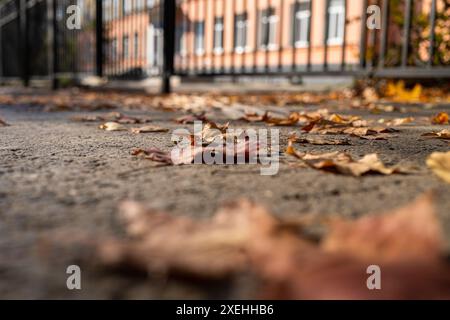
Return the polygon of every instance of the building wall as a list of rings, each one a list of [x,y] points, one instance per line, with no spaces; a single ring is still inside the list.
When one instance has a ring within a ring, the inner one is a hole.
[[[294,0],[184,0],[180,5],[183,13],[190,26],[186,33],[186,52],[178,56],[176,62],[177,68],[185,70],[236,70],[255,70],[279,68],[284,69],[295,67],[299,69],[305,68],[308,62],[308,55],[313,68],[318,68],[323,65],[325,58],[324,40],[325,28],[326,0],[312,0],[310,48],[309,46],[297,48],[292,44],[293,12]],[[364,2],[360,0],[347,0],[346,46],[344,51],[342,45],[329,44],[326,58],[330,67],[340,66],[343,54],[347,65],[353,65],[359,63],[359,51],[362,7]],[[260,11],[269,7],[273,8],[278,19],[276,30],[276,38],[277,48],[263,49],[258,46],[257,38],[260,27]],[[236,52],[234,45],[235,16],[246,12],[248,17],[247,38],[247,45],[245,52]],[[213,47],[214,17],[224,17],[224,47],[222,53],[215,53]],[[194,51],[195,35],[194,25],[199,21],[205,21],[205,40],[204,53],[198,54]]]
[[[357,64],[359,60],[359,51],[361,19],[363,1],[359,0],[347,0],[346,45],[329,44],[326,56],[324,47],[326,6],[326,0],[311,0],[311,32],[309,45],[300,47],[293,46],[292,38],[295,0],[185,0],[177,2],[177,32],[182,33],[177,39],[182,42],[176,46],[180,49],[175,58],[176,69],[188,72],[211,71],[218,72],[222,71],[249,72],[275,69],[282,70],[300,70],[305,69],[309,61],[313,69],[321,68],[326,58],[330,68],[340,66],[344,55],[347,67]],[[124,11],[124,1],[130,1],[131,6],[136,6],[138,0],[105,0],[104,5],[105,17],[109,17],[105,24],[105,34],[108,44],[106,51],[107,58],[105,68],[106,74],[124,74],[135,68],[146,70],[148,63],[147,40],[147,28],[152,18],[146,3],[144,10]],[[261,11],[269,7],[273,9],[278,20],[275,33],[276,46],[266,49],[260,47],[258,41],[260,29]],[[237,52],[234,45],[235,39],[235,16],[247,13],[247,43],[244,52]],[[214,52],[214,22],[216,17],[222,17],[224,22],[223,41],[223,52]],[[195,49],[195,22],[204,22],[204,51],[198,54]],[[123,55],[123,40],[125,35],[128,35],[128,58]],[[136,58],[134,51],[134,33],[139,37],[139,52]],[[116,53],[113,53],[112,41],[115,41]],[[153,1],[154,7],[158,6],[159,1]],[[118,9],[113,8],[118,4]]]

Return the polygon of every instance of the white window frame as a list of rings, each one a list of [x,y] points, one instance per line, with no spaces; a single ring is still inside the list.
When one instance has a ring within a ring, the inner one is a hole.
[[[234,47],[234,51],[238,54],[242,54],[250,49],[249,48],[247,44],[248,23],[249,25],[248,17],[246,13],[235,14],[235,23],[234,28],[235,32],[234,36],[235,40]],[[243,15],[244,19],[238,21],[238,19]]]
[[[123,7],[124,15],[127,15],[132,13],[133,9],[133,0],[123,0]]]
[[[103,4],[104,20],[107,22],[111,20],[112,18],[112,0],[103,0]]]
[[[223,45],[224,37],[223,39],[224,33],[224,18],[222,17],[215,17],[214,22],[214,33],[213,37],[214,45],[213,52],[218,55],[223,53],[224,51]],[[219,44],[217,38],[218,40],[218,34],[220,37],[220,41]]]
[[[300,9],[300,3],[306,3],[309,5],[311,0],[304,0],[297,4],[298,6],[296,12],[294,13],[295,25],[296,30],[294,32],[294,38],[295,36],[294,43],[296,48],[304,48],[310,46],[309,32],[311,16],[311,12],[309,8],[307,9]]]
[[[130,43],[129,35],[124,35],[122,38],[122,55],[123,59],[128,59],[130,57],[129,54],[129,41]]]
[[[342,45],[343,43],[344,32],[345,24],[345,6],[343,0],[331,0],[330,5],[328,9],[328,34],[327,45]]]
[[[197,56],[202,55],[204,55],[205,51],[205,22],[203,21],[198,21],[194,22],[194,47],[195,53]],[[202,32],[198,32],[199,29],[198,26],[201,26],[200,30]]]
[[[277,42],[279,17],[276,13],[275,8],[271,7],[265,9],[261,12],[259,28],[259,47],[264,50],[277,50],[279,47]],[[265,26],[267,28],[267,44],[263,43],[263,39],[266,35],[263,32]],[[268,16],[263,14],[267,12]]]

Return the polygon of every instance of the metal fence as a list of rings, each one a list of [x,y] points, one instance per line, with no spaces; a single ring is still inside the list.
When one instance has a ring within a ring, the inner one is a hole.
[[[79,79],[87,75],[96,75],[113,79],[140,79],[153,76],[163,76],[163,91],[170,91],[170,76],[193,77],[232,75],[274,75],[291,76],[314,75],[348,75],[374,77],[423,78],[450,77],[450,42],[448,38],[450,18],[450,1],[445,0],[203,0],[5,0],[0,2],[0,79],[21,79],[25,84],[34,79],[50,79],[55,86],[65,79]],[[380,13],[381,28],[368,28],[366,21]],[[70,28],[67,21],[76,12],[80,28]]]

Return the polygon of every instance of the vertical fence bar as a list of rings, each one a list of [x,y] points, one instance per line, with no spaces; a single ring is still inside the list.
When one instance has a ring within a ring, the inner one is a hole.
[[[325,3],[325,14],[324,18],[325,20],[324,37],[323,42],[324,48],[324,52],[323,69],[325,72],[328,68],[328,47],[329,27],[329,14],[330,0],[326,0]]]
[[[367,43],[367,30],[366,26],[367,14],[368,0],[363,0],[363,4],[361,17],[361,28],[360,49],[360,68],[363,69],[366,67],[366,63]]]
[[[3,74],[4,76],[3,69],[3,42],[2,35],[3,31],[2,14],[3,4],[0,4],[0,85],[4,84],[3,83]]]
[[[174,52],[175,30],[175,12],[176,14],[175,5],[175,0],[164,0],[163,27],[164,32],[163,59],[162,87],[162,92],[167,94],[171,92],[170,78],[173,73],[174,61]]]
[[[346,54],[346,50],[347,30],[347,20],[348,8],[348,4],[347,0],[344,0],[344,23],[343,38],[341,56],[341,71],[343,71],[345,70],[346,62],[346,57],[345,59]]]
[[[27,6],[27,0],[19,0],[19,23],[20,45],[20,51],[18,55],[21,59],[22,69],[22,79],[24,86],[29,86],[29,67],[28,56],[29,48],[28,37]]]
[[[280,12],[280,16],[278,26],[279,24],[279,31],[278,35],[279,39],[278,61],[278,71],[280,72],[282,71],[282,67],[283,43],[283,30],[284,22],[283,24],[284,6],[284,1],[282,0],[280,0],[280,8],[281,6]]]
[[[296,70],[297,61],[296,63],[297,50],[296,41],[298,31],[297,14],[299,5],[298,0],[295,0],[292,5],[293,5],[293,9],[291,25],[292,31],[291,30],[292,37],[291,41],[292,51],[292,62],[291,66],[292,72]]]
[[[435,36],[436,16],[436,0],[432,0],[430,15],[430,26],[429,55],[428,66],[430,67],[433,65],[435,49]]]
[[[312,43],[311,39],[312,27],[313,23],[312,25],[313,13],[312,0],[310,0],[309,3],[309,12],[310,14],[308,22],[308,26],[307,45],[308,45],[307,52],[307,71],[311,71],[312,66],[311,63],[311,59]]]
[[[47,24],[47,33],[49,43],[48,54],[48,69],[49,77],[51,80],[51,84],[53,90],[58,88],[57,74],[57,33],[56,12],[56,0],[47,0],[47,15],[48,19]]]
[[[385,65],[385,60],[387,47],[388,39],[389,17],[390,9],[389,4],[389,0],[383,0],[382,15],[382,28],[380,38],[380,56],[378,66],[379,68],[383,68]]]
[[[103,77],[103,45],[104,41],[103,32],[103,0],[96,0],[96,24],[95,22],[96,28],[96,53],[95,57],[96,69],[96,75],[99,77]]]
[[[409,43],[410,37],[411,22],[412,14],[412,0],[406,0],[405,13],[405,20],[403,34],[402,48],[401,65],[402,67],[406,67],[408,62],[409,49],[410,41]]]

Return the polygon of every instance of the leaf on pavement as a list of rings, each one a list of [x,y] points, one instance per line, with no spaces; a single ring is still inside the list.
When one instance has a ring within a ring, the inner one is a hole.
[[[99,126],[100,129],[107,131],[127,131],[127,128],[121,124],[120,124],[116,122],[108,122]]]
[[[371,173],[376,173],[384,175],[390,175],[396,173],[406,173],[409,171],[399,166],[390,167],[386,167],[380,159],[379,159],[377,154],[369,154],[358,160],[354,161],[349,154],[341,152],[335,152],[320,154],[299,153],[292,145],[292,141],[291,140],[285,153],[295,157],[312,168],[329,172],[355,176],[359,177],[360,176]]]
[[[439,177],[448,183],[450,183],[450,151],[445,153],[441,152],[435,152],[430,155],[427,159],[426,162],[429,168]]]
[[[144,126],[142,127],[136,128],[132,128],[130,131],[135,134],[146,133],[153,133],[168,132],[169,130],[169,129],[157,126]]]
[[[288,139],[294,143],[304,144],[323,145],[350,145],[350,141],[347,139],[340,139],[326,138],[318,136],[314,137],[298,137],[295,135],[293,135]]]
[[[422,134],[423,137],[430,138],[442,139],[446,140],[450,140],[450,130],[446,129],[445,129],[438,132],[433,132]]]
[[[442,112],[436,115],[432,118],[432,122],[433,124],[442,125],[449,124],[449,116],[446,112]]]
[[[173,165],[173,162],[170,153],[160,150],[156,148],[150,148],[148,149],[135,149],[132,151],[132,155],[135,156],[139,156],[143,155],[146,159],[162,163],[169,165]]]
[[[316,244],[308,239],[304,231],[309,225],[275,219],[264,207],[242,200],[219,210],[210,220],[196,220],[185,217],[179,217],[149,209],[135,202],[126,202],[121,205],[120,217],[129,236],[128,240],[118,240],[97,241],[97,257],[104,266],[126,268],[151,273],[208,279],[223,279],[238,274],[250,272],[257,276],[264,298],[281,299],[365,299],[440,298],[450,296],[450,269],[443,256],[444,244],[441,228],[434,212],[431,195],[425,195],[409,205],[381,215],[368,216],[352,221],[340,221],[329,224],[329,233]],[[373,263],[382,267],[382,290],[367,290],[367,267]]]
[[[206,117],[204,112],[200,112],[202,113],[191,114],[179,117],[179,118],[174,119],[175,122],[181,124],[192,124],[197,121],[208,122],[208,120]]]
[[[410,204],[382,215],[369,215],[352,222],[337,221],[331,228],[331,232],[327,235],[322,243],[322,247],[325,251],[356,255],[367,260],[376,259],[380,261],[396,261],[406,259],[425,259],[437,257],[444,251],[444,241],[440,225],[434,211],[432,194],[426,194]]]
[[[7,124],[5,120],[4,122],[4,120],[0,118],[0,126],[9,126],[8,122]]]

